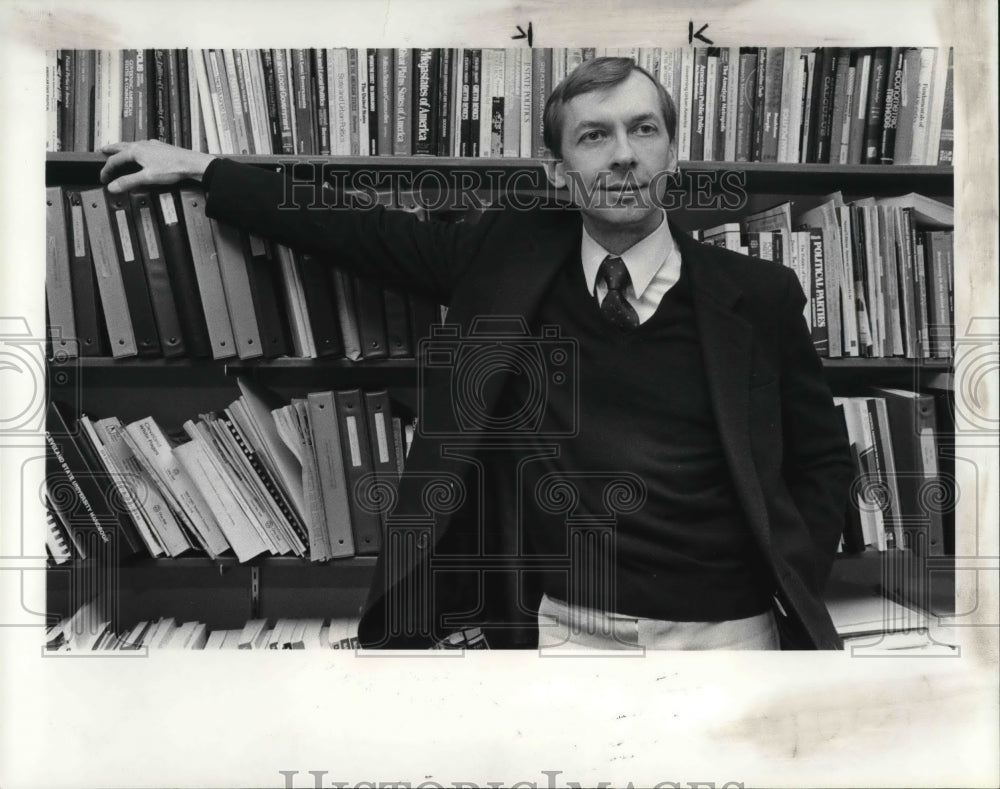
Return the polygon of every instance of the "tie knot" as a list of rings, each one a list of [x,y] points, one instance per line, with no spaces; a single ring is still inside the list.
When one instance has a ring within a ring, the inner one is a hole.
[[[630,284],[630,276],[627,268],[621,258],[608,255],[601,264],[598,272],[598,276],[603,278],[606,283],[609,290],[617,291],[621,291]]]

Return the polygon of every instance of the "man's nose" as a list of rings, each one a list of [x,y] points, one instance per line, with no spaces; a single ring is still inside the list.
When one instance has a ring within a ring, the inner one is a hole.
[[[636,160],[635,153],[627,132],[623,131],[615,136],[615,141],[614,148],[612,153],[613,157],[612,164],[621,168],[630,169],[636,164]]]

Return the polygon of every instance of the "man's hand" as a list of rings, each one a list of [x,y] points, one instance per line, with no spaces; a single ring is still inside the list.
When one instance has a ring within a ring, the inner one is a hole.
[[[142,186],[172,184],[185,179],[200,180],[210,162],[216,157],[212,155],[193,151],[152,140],[136,142],[117,142],[103,146],[101,152],[109,156],[100,174],[101,183],[106,184],[109,192],[118,193]],[[126,174],[115,174],[124,169]]]

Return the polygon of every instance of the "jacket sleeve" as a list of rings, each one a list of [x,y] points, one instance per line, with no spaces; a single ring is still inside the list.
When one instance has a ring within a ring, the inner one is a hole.
[[[822,590],[829,575],[843,528],[853,466],[851,461],[845,427],[837,411],[809,330],[803,316],[806,299],[797,278],[790,271],[781,322],[782,366],[783,477],[794,501],[808,528],[815,548],[816,588]]]
[[[218,158],[205,173],[204,184],[207,192],[206,213],[210,217],[289,246],[323,256],[332,264],[346,267],[358,273],[423,294],[448,305],[454,285],[477,254],[493,217],[488,211],[477,225],[465,223],[422,222],[412,213],[386,210],[383,206],[347,207],[334,190],[312,183],[293,182],[279,172]]]

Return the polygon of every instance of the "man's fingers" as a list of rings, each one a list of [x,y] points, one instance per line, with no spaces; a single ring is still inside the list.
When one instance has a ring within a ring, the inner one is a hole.
[[[121,146],[118,151],[109,156],[102,169],[100,175],[100,181],[105,184],[111,177],[113,172],[125,165],[136,161],[133,151],[122,143],[116,143],[115,146]],[[113,147],[109,145],[102,148],[102,152],[107,152],[106,149]]]
[[[106,144],[101,149],[101,153],[108,154],[116,153],[123,150],[128,147],[129,143],[119,141]]]
[[[108,193],[119,193],[127,191],[141,185],[155,184],[162,182],[152,178],[142,172],[138,172],[121,176],[110,182],[107,186]]]

